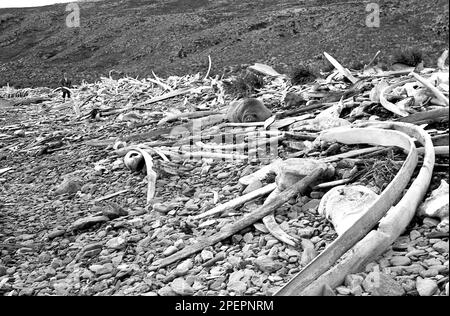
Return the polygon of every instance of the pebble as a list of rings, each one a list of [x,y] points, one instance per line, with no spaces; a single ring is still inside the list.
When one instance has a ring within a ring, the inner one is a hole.
[[[279,241],[275,239],[270,239],[272,240],[268,240],[265,246],[268,250],[269,248],[271,249],[274,245],[279,244]]]
[[[0,264],[0,277],[5,276],[3,275],[7,275],[7,268],[5,266],[1,266]]]
[[[110,202],[107,206],[101,209],[102,215],[106,216],[107,217],[111,220],[128,215],[128,212],[122,208],[122,207],[115,203]]]
[[[321,199],[324,195],[324,193],[319,191],[312,191],[310,194],[311,199]]]
[[[315,229],[311,227],[307,227],[305,228],[299,228],[297,231],[297,235],[301,238],[303,238],[310,239],[313,235],[315,231]],[[313,243],[315,243],[321,240],[320,236],[315,239],[318,241],[314,242],[313,240]]]
[[[338,294],[341,295],[349,295],[351,294],[351,290],[343,286],[340,286],[335,289]]]
[[[404,273],[407,274],[418,274],[426,269],[421,265],[419,264],[413,264],[409,266],[404,266],[400,267]]]
[[[412,241],[418,239],[420,236],[421,238],[421,234],[420,232],[416,230],[412,230],[409,235],[409,236]]]
[[[98,275],[111,274],[114,269],[113,265],[110,263],[108,263],[103,265],[95,264],[90,266],[89,269],[93,272]]]
[[[125,238],[120,237],[116,237],[111,239],[106,243],[106,247],[110,249],[120,250],[121,249],[125,248],[127,241]]]
[[[160,296],[177,296],[177,293],[174,291],[173,290],[171,286],[167,285],[158,290],[157,293]]]
[[[317,211],[320,201],[320,199],[313,199],[311,200],[302,206],[302,210],[303,212],[307,211],[315,214]]]
[[[437,251],[442,254],[449,253],[449,242],[447,241],[448,242],[443,241],[439,241],[433,245],[433,249]]]
[[[55,192],[54,190],[55,195],[70,194],[74,194],[81,190],[81,182],[79,179],[75,178],[68,178],[64,180],[63,181],[63,182],[55,188]]]
[[[215,257],[214,256],[213,252],[212,252],[208,250],[203,250],[200,255],[201,255],[201,257],[204,263],[205,262],[211,260],[211,259]]]
[[[439,223],[439,221],[433,218],[427,217],[423,219],[423,226],[428,228],[432,228],[437,226]]]
[[[436,293],[438,289],[438,285],[437,285],[436,281],[435,281],[431,279],[426,279],[419,277],[416,280],[416,289],[420,296],[431,296]]]
[[[254,238],[253,234],[250,232],[248,233],[246,233],[243,237],[243,241],[248,244],[253,242],[253,238]]]
[[[76,230],[85,229],[90,227],[96,224],[107,222],[109,218],[105,216],[94,216],[90,217],[82,218],[72,223],[71,228],[72,230]]]
[[[53,239],[57,237],[61,236],[65,234],[65,230],[61,230],[57,229],[57,230],[52,231],[46,236],[50,239]]]
[[[302,244],[303,251],[301,255],[300,264],[303,266],[305,266],[310,262],[317,256],[317,252],[314,247],[314,245],[310,240],[306,239],[302,239],[301,242],[301,246]]]
[[[172,245],[173,246],[170,246],[166,249],[164,250],[163,255],[163,256],[167,257],[177,252],[178,250],[178,248]]]
[[[189,260],[186,260],[181,263],[175,268],[174,273],[177,276],[183,276],[185,275],[193,268],[194,264],[192,259],[187,259]]]
[[[228,291],[233,292],[240,296],[244,294],[247,290],[247,285],[245,282],[239,281],[236,281],[228,283],[227,288]]]
[[[183,296],[188,296],[193,295],[195,291],[193,289],[186,281],[185,279],[180,277],[172,281],[171,285],[170,286],[173,291],[177,294]]]
[[[391,265],[396,266],[407,266],[411,264],[411,259],[405,256],[395,256],[390,259],[390,261]]]
[[[255,267],[256,266],[260,271],[271,273],[276,271],[282,268],[284,266],[279,262],[277,262],[273,260],[270,256],[261,256],[254,260]]]
[[[345,279],[344,283],[347,288],[352,289],[363,284],[364,279],[365,278],[360,275],[354,274],[350,274],[345,277]]]
[[[218,174],[217,175],[217,179],[220,180],[228,178],[230,175],[230,173],[228,172],[222,172]]]
[[[431,278],[436,276],[440,273],[439,272],[437,269],[429,268],[431,269],[424,270],[420,272],[420,276],[424,278]]]
[[[401,296],[405,294],[405,291],[401,285],[395,280],[390,276],[384,273],[378,272],[370,272],[364,280],[362,284],[363,289],[367,292],[374,296]]]

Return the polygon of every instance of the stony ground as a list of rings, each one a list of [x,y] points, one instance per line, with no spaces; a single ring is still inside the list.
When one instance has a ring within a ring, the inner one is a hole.
[[[190,244],[200,237],[208,237],[236,219],[239,215],[204,221],[200,226],[185,220],[187,216],[207,210],[213,205],[214,191],[218,193],[219,201],[223,202],[239,195],[242,190],[237,179],[261,167],[257,164],[189,162],[183,165],[171,164],[160,167],[154,206],[146,209],[146,182],[142,173],[132,173],[123,166],[122,158],[115,155],[110,147],[99,147],[89,141],[130,134],[125,125],[103,121],[72,121],[72,109],[60,105],[60,111],[45,112],[38,106],[2,107],[0,111],[2,142],[0,149],[1,166],[14,168],[0,176],[0,294],[12,295],[271,295],[291,278],[314,256],[328,245],[337,236],[329,222],[316,213],[322,192],[315,192],[290,202],[277,211],[277,220],[288,234],[303,238],[302,249],[284,245],[265,231],[262,225],[251,226],[238,234],[183,261],[155,271],[150,263],[168,256]],[[431,218],[416,218],[403,235],[381,258],[367,266],[364,273],[348,276],[344,285],[336,289],[337,295],[448,295],[448,234],[436,231],[438,220]],[[65,144],[55,151],[42,152],[39,141],[50,137]],[[448,171],[437,168],[431,190],[444,178],[448,181]],[[246,204],[240,212],[245,212],[254,208],[258,201]],[[153,129],[149,126],[134,129],[132,133],[141,133]],[[121,193],[111,199],[100,200],[115,192]],[[381,282],[374,288],[374,277]],[[448,165],[448,159],[439,163]]]

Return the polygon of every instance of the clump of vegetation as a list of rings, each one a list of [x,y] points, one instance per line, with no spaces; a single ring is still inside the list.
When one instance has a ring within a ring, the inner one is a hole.
[[[237,98],[243,98],[248,97],[255,93],[258,90],[264,88],[264,82],[263,77],[252,72],[248,71],[238,76],[230,81],[224,83],[225,91],[226,93],[231,95]]]
[[[301,65],[293,69],[293,70],[290,76],[291,80],[292,85],[299,85],[314,81],[317,77],[315,73],[309,66]]]
[[[399,63],[412,67],[415,67],[420,64],[423,60],[423,54],[421,50],[416,48],[410,48],[402,50],[394,54],[392,64]]]
[[[325,62],[322,62],[320,68],[321,72],[326,73],[330,73],[334,71],[335,69],[335,68],[332,64],[327,61],[323,61]]]
[[[7,14],[0,15],[0,24],[1,24],[8,21],[9,20],[13,19],[15,16],[11,14],[7,13]]]

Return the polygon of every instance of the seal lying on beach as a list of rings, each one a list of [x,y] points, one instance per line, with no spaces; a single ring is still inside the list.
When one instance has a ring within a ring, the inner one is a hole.
[[[237,101],[231,103],[228,110],[227,114],[227,118],[230,122],[237,123],[260,122],[264,121],[273,115],[271,111],[259,100],[255,98],[248,98]]]

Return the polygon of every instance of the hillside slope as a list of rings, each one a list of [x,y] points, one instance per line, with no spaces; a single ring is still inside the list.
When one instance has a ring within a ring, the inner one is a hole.
[[[381,1],[381,24],[379,28],[370,28],[365,25],[366,15],[366,2],[361,1],[227,0],[113,0],[81,4],[81,28],[66,28],[65,21],[67,14],[65,4],[37,8],[0,10],[0,85],[29,86],[56,86],[63,69],[68,71],[76,83],[82,80],[92,81],[113,69],[130,76],[147,76],[153,71],[160,76],[177,75],[207,70],[209,54],[212,58],[213,65],[212,73],[222,74],[224,67],[246,63],[261,62],[270,64],[280,71],[287,72],[298,63],[308,63],[322,68],[321,52],[327,51],[348,66],[356,62],[367,61],[380,49],[383,53],[382,57],[387,59],[392,52],[404,47],[418,47],[426,52],[426,62],[433,63],[448,45],[448,4],[447,0],[421,1]]]

